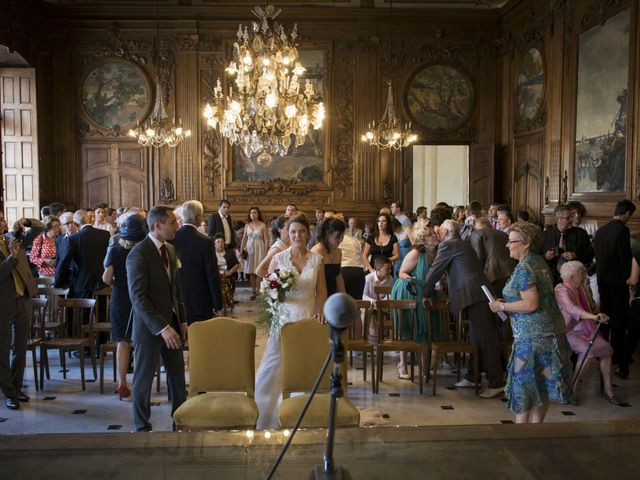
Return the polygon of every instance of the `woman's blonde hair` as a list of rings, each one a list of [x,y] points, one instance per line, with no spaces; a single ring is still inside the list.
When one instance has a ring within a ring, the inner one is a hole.
[[[531,252],[536,253],[541,253],[542,249],[542,237],[540,229],[535,224],[528,222],[520,221],[511,224],[509,227],[509,232],[518,233],[521,237],[524,245],[528,245]]]
[[[430,232],[430,228],[427,221],[423,219],[418,219],[417,223],[414,223],[409,233],[409,239],[413,245],[418,245],[423,243]]]

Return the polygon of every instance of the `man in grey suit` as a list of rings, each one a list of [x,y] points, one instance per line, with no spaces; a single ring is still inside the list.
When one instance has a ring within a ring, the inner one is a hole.
[[[488,302],[481,289],[481,285],[488,285],[488,281],[482,271],[482,267],[472,247],[460,238],[459,226],[454,220],[445,220],[438,229],[438,235],[441,240],[433,263],[425,280],[423,301],[426,307],[437,281],[446,273],[451,310],[455,314],[462,312],[470,321],[469,341],[473,344],[477,344],[480,350],[482,363],[487,371],[489,387],[480,395],[484,398],[492,398],[500,394],[504,389],[503,373],[500,362],[499,354],[498,327],[494,316],[488,307]],[[468,369],[467,378],[455,385],[462,387],[473,386],[472,369]]]
[[[470,236],[470,244],[475,251],[483,268],[483,271],[493,290],[496,294],[500,295],[517,262],[511,258],[507,247],[508,235],[502,231],[493,229],[489,218],[485,217],[480,217],[476,219],[475,229]]]
[[[21,402],[29,402],[29,397],[21,391],[26,360],[26,349],[29,325],[27,299],[37,295],[37,286],[29,267],[25,251],[20,240],[14,236],[8,243],[6,236],[0,234],[0,387],[6,398],[5,405],[12,410],[18,410]],[[14,344],[13,353],[10,359],[12,328],[14,337]]]
[[[170,398],[172,402],[172,414],[185,400],[185,384],[183,351],[182,346],[187,337],[187,326],[178,273],[180,265],[175,248],[167,242],[174,239],[178,226],[172,207],[158,206],[151,209],[147,218],[150,232],[148,237],[133,248],[127,258],[126,264],[130,298],[133,306],[130,319],[132,329],[132,340],[135,345],[134,357],[135,361],[132,396],[133,400],[134,421],[137,431],[151,431],[150,414],[150,398],[153,379],[160,355],[164,362]]]

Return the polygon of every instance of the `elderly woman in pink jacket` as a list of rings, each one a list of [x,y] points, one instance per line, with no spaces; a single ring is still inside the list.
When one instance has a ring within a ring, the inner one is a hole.
[[[587,274],[586,269],[580,261],[569,261],[561,267],[560,274],[563,281],[555,287],[555,295],[565,321],[567,339],[572,349],[578,356],[575,375],[583,376],[588,366],[588,361],[584,366],[581,372],[577,371],[581,364],[584,356],[589,348],[589,344],[597,329],[596,322],[607,323],[610,317],[602,313],[593,314],[583,287]],[[614,395],[611,381],[613,349],[600,332],[595,337],[593,345],[589,351],[587,359],[598,358],[603,379],[606,398],[610,403],[617,405],[621,403]],[[581,379],[579,377],[575,382],[573,399],[571,403],[577,405],[577,388]]]

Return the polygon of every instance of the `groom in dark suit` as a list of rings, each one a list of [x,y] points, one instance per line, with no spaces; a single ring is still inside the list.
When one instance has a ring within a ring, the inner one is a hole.
[[[183,225],[177,232],[171,243],[175,246],[181,262],[179,273],[186,310],[188,324],[198,321],[207,320],[223,310],[223,305],[220,280],[214,243],[213,239],[199,232],[197,228],[200,224],[204,210],[201,202],[194,200],[184,202],[180,209],[180,215],[183,221]]]
[[[482,285],[489,285],[475,252],[471,246],[460,238],[458,223],[446,219],[437,231],[441,241],[438,247],[435,259],[425,279],[424,300],[427,304],[436,284],[446,272],[450,303],[452,313],[462,312],[470,321],[469,341],[479,346],[482,363],[487,371],[489,387],[480,395],[484,398],[492,398],[500,394],[504,389],[503,373],[500,361],[497,321],[489,308],[488,302],[481,289]],[[470,368],[466,378],[455,386],[464,387],[473,386]]]
[[[130,319],[132,330],[132,340],[135,345],[135,367],[132,395],[135,427],[139,431],[151,431],[150,414],[150,397],[153,380],[159,357],[163,359],[172,406],[171,414],[185,401],[185,384],[183,351],[182,346],[187,336],[187,326],[178,273],[179,264],[175,249],[168,241],[174,239],[178,226],[176,218],[171,207],[158,206],[151,209],[147,218],[150,232],[148,237],[133,248],[127,258],[126,264],[130,298],[133,306]]]

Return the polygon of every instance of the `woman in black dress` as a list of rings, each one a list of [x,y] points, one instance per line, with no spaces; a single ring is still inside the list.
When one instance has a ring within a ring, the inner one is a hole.
[[[374,256],[382,256],[393,262],[397,261],[400,257],[400,251],[397,238],[393,233],[392,220],[389,214],[382,214],[378,216],[374,235],[368,238],[364,246],[363,253],[363,262],[370,273],[374,271],[372,264]]]
[[[346,225],[344,221],[337,217],[330,217],[323,220],[319,225],[318,238],[318,243],[310,250],[322,256],[324,260],[324,267],[327,291],[327,297],[338,292],[345,293],[345,287],[341,272],[342,251],[338,248],[342,241],[346,230]]]
[[[131,332],[127,328],[132,307],[128,291],[126,264],[127,257],[132,248],[146,237],[148,233],[148,229],[145,218],[139,214],[134,214],[126,219],[123,226],[120,230],[118,243],[113,246],[108,252],[104,263],[106,267],[102,278],[104,282],[112,287],[110,306],[111,338],[117,342],[116,357],[116,362],[118,370],[118,392],[120,400],[131,395],[131,391],[128,387],[126,375],[131,351]]]

